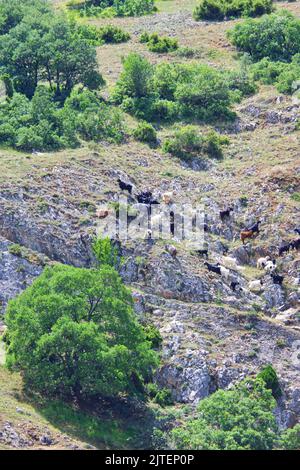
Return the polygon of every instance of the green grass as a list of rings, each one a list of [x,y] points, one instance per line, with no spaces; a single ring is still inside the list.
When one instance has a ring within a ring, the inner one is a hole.
[[[57,443],[56,448],[65,448],[64,436],[68,435],[81,449],[91,445],[99,449],[132,449],[144,446],[145,430],[150,431],[152,426],[145,424],[144,418],[152,420],[151,413],[147,417],[121,416],[122,406],[115,409],[113,405],[103,405],[103,411],[97,402],[92,411],[88,410],[80,410],[74,406],[57,401],[46,399],[42,400],[34,396],[29,396],[24,392],[22,379],[19,373],[11,373],[4,366],[0,365],[0,430],[2,423],[9,421],[15,429],[29,426],[35,429],[40,436],[47,428]],[[4,353],[3,344],[0,343],[0,364],[4,362]],[[22,410],[21,415],[17,410]],[[93,410],[97,409],[98,414]]]

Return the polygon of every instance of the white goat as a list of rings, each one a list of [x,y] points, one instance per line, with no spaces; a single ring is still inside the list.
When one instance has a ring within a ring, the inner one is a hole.
[[[264,269],[268,274],[269,272],[269,274],[274,272],[276,268],[276,263],[275,263],[272,261],[268,261],[264,268]]]
[[[264,257],[262,257],[257,260],[257,269],[264,269],[266,265],[270,260],[270,257],[268,256]]]

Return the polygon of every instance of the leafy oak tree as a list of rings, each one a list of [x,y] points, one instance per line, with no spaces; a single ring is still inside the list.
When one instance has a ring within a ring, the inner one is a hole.
[[[156,353],[152,350],[143,328],[137,321],[133,312],[131,295],[114,268],[105,264],[98,269],[83,269],[62,265],[45,268],[42,275],[25,291],[9,304],[6,316],[7,332],[7,367],[21,371],[27,384],[32,389],[45,395],[82,400],[98,396],[112,397],[122,393],[137,393],[145,380],[149,378],[158,361]]]

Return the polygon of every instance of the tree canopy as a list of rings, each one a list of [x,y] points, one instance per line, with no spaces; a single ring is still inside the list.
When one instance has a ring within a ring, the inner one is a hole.
[[[52,396],[87,398],[99,395],[104,396],[115,396],[121,393],[137,393],[142,382],[151,376],[152,369],[158,364],[157,354],[152,350],[143,328],[137,321],[133,312],[131,295],[114,268],[105,264],[98,269],[83,269],[62,265],[45,268],[42,275],[25,291],[9,304],[6,316],[7,332],[7,365],[22,372],[26,383],[34,390]]]

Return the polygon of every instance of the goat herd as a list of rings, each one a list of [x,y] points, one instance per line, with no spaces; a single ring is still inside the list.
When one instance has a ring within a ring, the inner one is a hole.
[[[228,257],[223,257],[223,264],[227,264],[227,266],[222,266],[219,261],[217,264],[211,264],[207,261],[204,263],[208,270],[221,276],[228,280],[231,280],[230,286],[233,291],[243,290],[238,281],[232,279],[230,268],[236,271],[239,269],[234,258],[232,258]],[[262,257],[257,260],[257,269],[262,269],[270,276],[273,281],[273,283],[282,286],[285,277],[277,272],[277,264],[276,259],[271,260],[270,256]],[[240,232],[240,238],[244,245],[246,239],[252,238],[260,233],[259,227],[261,223],[259,219],[256,223],[251,226],[246,228]],[[283,243],[279,248],[278,253],[280,257],[291,250],[298,250],[300,247],[300,238],[299,238],[287,243]],[[263,279],[249,281],[249,291],[257,293],[262,291],[264,283]],[[223,222],[230,217],[230,213],[234,210],[232,207],[220,212],[220,217]],[[197,255],[206,255],[208,259],[208,250],[198,250]],[[300,236],[300,228],[296,228],[294,231]]]
[[[240,291],[244,290],[237,279],[232,273],[232,271],[238,272],[242,268],[237,265],[236,259],[225,255],[216,264],[212,264],[207,261],[204,264],[209,271],[219,275],[229,282],[230,288],[234,291]],[[277,272],[277,264],[276,259],[272,259],[268,256],[257,259],[257,268],[262,269],[270,276],[274,284],[282,286],[285,277]],[[246,239],[251,239],[260,233],[260,224],[262,223],[259,219],[256,223],[244,229],[240,232],[240,239],[244,246]],[[140,204],[144,204],[151,208],[151,205],[160,204],[159,200],[154,199],[151,191],[146,191],[137,195],[137,199]],[[282,244],[279,248],[279,257],[291,250],[298,250],[300,247],[300,237],[290,242]],[[249,281],[249,291],[257,293],[263,291],[264,279]],[[122,191],[127,191],[131,195],[134,188],[132,184],[124,182],[120,177],[118,180],[119,186]],[[221,221],[225,222],[234,210],[233,206],[219,212]],[[177,255],[177,249],[172,245],[166,245],[165,249],[174,259]],[[172,193],[165,193],[162,198],[164,203],[171,204],[172,200]],[[204,256],[208,259],[208,248],[193,251],[199,256]],[[171,232],[174,237],[174,219],[171,222]],[[210,229],[205,222],[204,229],[207,233]],[[300,236],[300,228],[296,228],[295,231]]]

